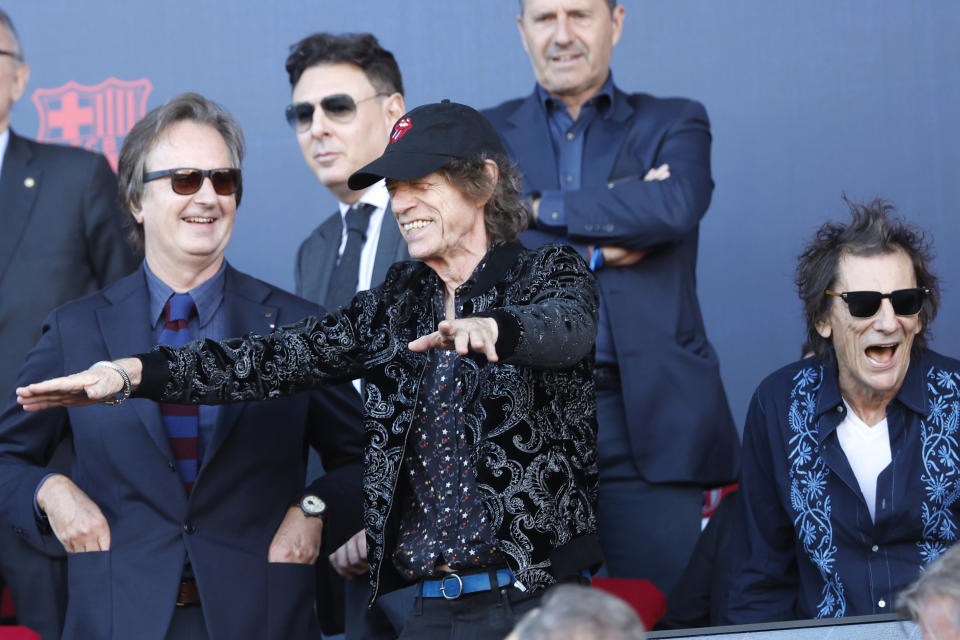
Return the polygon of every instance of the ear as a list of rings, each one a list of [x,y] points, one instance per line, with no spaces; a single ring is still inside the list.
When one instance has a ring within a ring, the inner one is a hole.
[[[499,169],[495,161],[491,159],[486,159],[484,162],[484,170],[491,179],[491,184],[496,184],[499,177]]]
[[[404,100],[403,95],[399,93],[392,93],[384,102],[384,112],[387,123],[388,130],[392,129],[393,125],[407,111]]]
[[[30,72],[28,64],[25,62],[20,62],[17,66],[14,72],[12,92],[11,93],[14,103],[21,97],[29,79]]]
[[[612,46],[615,46],[618,42],[622,34],[625,14],[625,8],[622,4],[618,4],[614,9],[612,13],[613,30],[612,37]]]
[[[530,54],[530,48],[527,41],[526,34],[524,27],[523,20],[523,15],[521,14],[517,16],[517,25],[521,40],[523,46],[528,55]]]
[[[821,320],[816,323],[816,328],[817,332],[822,338],[826,339],[830,339],[832,335],[832,325],[826,320]]]

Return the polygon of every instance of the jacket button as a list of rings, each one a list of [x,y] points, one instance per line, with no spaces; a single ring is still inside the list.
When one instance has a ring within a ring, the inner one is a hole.
[[[168,467],[171,471],[175,472],[176,470],[176,466],[174,462],[172,461],[168,461]]]
[[[183,531],[188,534],[191,535],[197,532],[197,526],[192,523],[185,523],[183,526]]]
[[[882,599],[878,601],[878,606],[881,608],[885,608],[886,606],[886,601]]]

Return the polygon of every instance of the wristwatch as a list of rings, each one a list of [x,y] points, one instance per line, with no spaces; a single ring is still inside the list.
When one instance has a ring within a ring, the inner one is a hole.
[[[326,511],[326,503],[318,496],[311,494],[304,494],[299,501],[298,505],[306,516],[311,517],[317,517],[324,518]]]

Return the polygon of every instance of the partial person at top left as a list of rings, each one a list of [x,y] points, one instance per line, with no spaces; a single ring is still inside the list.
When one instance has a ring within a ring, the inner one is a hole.
[[[39,340],[42,320],[53,309],[71,299],[91,293],[131,272],[139,262],[124,240],[123,217],[117,204],[117,179],[103,156],[81,149],[41,143],[21,137],[9,128],[12,105],[23,95],[30,74],[22,46],[10,17],[0,8],[0,398],[10,398],[28,349]],[[22,541],[10,527],[0,527],[0,574],[12,591],[19,622],[41,633],[43,637],[59,638],[66,604],[63,560],[51,560]],[[65,471],[69,466],[69,442],[56,451],[54,464]]]

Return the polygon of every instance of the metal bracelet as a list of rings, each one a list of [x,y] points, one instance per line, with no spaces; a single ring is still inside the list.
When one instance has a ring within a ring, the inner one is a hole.
[[[91,365],[90,370],[99,366],[110,368],[115,371],[122,377],[124,384],[124,389],[111,399],[103,400],[103,404],[112,405],[118,405],[130,397],[132,390],[132,384],[129,376],[125,369],[114,362],[110,361],[99,361]]]

